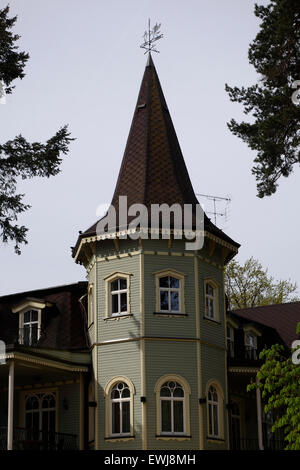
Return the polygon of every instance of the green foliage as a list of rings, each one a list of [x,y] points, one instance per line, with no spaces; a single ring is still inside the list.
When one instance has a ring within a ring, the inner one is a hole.
[[[44,144],[37,142],[30,143],[20,135],[14,139],[0,145],[0,236],[4,244],[10,240],[15,242],[15,253],[20,254],[20,244],[27,243],[26,236],[28,229],[23,226],[19,226],[16,222],[19,214],[29,209],[30,206],[22,202],[24,194],[17,194],[17,178],[26,179],[37,177],[48,177],[56,175],[60,170],[61,154],[67,154],[70,141],[75,140],[70,137],[67,126],[63,126]],[[17,52],[18,48],[15,44],[19,38],[18,34],[13,34],[11,30],[16,21],[16,17],[8,19],[9,5],[0,11],[0,79],[6,84],[5,93],[11,93],[13,88],[10,84],[15,78],[24,78],[24,68],[29,56],[26,52]]]
[[[254,13],[261,20],[260,29],[255,39],[250,45],[248,53],[249,61],[260,76],[257,84],[245,88],[231,87],[226,84],[225,88],[229,95],[231,101],[243,104],[245,114],[251,116],[251,123],[243,121],[239,123],[233,119],[228,123],[229,130],[244,141],[253,150],[257,152],[252,171],[256,178],[259,197],[268,196],[276,192],[278,179],[282,176],[288,177],[292,173],[294,165],[300,162],[300,107],[293,104],[291,100],[291,96],[294,90],[290,87],[294,80],[300,80],[300,0],[272,0],[268,6],[260,6],[256,4]]]
[[[268,270],[263,268],[259,261],[252,257],[245,261],[244,265],[240,265],[237,261],[233,260],[226,266],[225,273],[225,287],[229,302],[230,309],[246,308],[274,304],[284,303],[298,300],[298,297],[290,297],[297,291],[297,285],[285,280],[275,281],[273,277],[268,275]]]
[[[20,36],[11,32],[12,29],[17,19],[17,17],[8,18],[9,6],[8,6],[1,10],[0,11],[0,81],[3,81],[6,86],[5,91],[7,94],[11,93],[14,87],[10,86],[11,82],[17,78],[24,78],[24,68],[26,63],[29,58],[28,54],[24,52],[18,52],[18,47],[16,44]]]
[[[300,450],[300,364],[293,364],[291,358],[286,358],[282,355],[283,347],[277,344],[268,349],[263,350],[260,354],[260,359],[265,361],[257,375],[258,383],[249,384],[246,390],[251,391],[260,388],[262,392],[262,399],[265,403],[264,409],[266,413],[271,411],[275,417],[272,432],[280,429],[284,436],[286,450]]]

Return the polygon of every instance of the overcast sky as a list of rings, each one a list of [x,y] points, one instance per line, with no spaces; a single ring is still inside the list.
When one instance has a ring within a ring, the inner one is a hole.
[[[96,211],[100,204],[110,202],[115,186],[146,61],[143,50],[139,48],[148,19],[161,23],[164,36],[159,45],[160,52],[153,57],[195,192],[231,198],[227,220],[218,216],[218,225],[242,245],[237,260],[242,262],[250,256],[257,257],[275,278],[296,281],[300,286],[299,255],[299,168],[287,179],[282,179],[277,194],[262,200],[256,197],[256,181],[250,172],[255,154],[239,139],[230,133],[225,124],[232,118],[243,119],[242,107],[230,101],[224,89],[225,84],[246,86],[255,83],[257,77],[247,58],[248,47],[258,31],[258,21],[253,13],[254,0],[105,0],[10,0],[11,15],[19,15],[15,31],[21,35],[20,48],[30,53],[25,79],[15,82],[15,90],[0,107],[0,137],[2,142],[21,134],[30,141],[46,141],[63,125],[68,124],[75,141],[71,144],[69,156],[65,157],[59,175],[48,179],[36,179],[20,183],[18,190],[26,194],[24,201],[33,207],[18,220],[29,228],[28,245],[23,247],[21,256],[15,255],[11,244],[0,246],[1,277],[0,282],[0,295],[75,282],[86,279],[84,267],[75,264],[70,249],[76,242],[79,230],[84,230],[97,220]],[[208,212],[212,210],[210,203],[200,198]],[[222,213],[225,205],[219,204],[216,209]],[[0,0],[1,9],[8,3]]]

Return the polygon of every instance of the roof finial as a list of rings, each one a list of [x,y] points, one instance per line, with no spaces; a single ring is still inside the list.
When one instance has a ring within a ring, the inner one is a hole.
[[[148,21],[148,31],[145,31],[144,36],[143,34],[144,42],[140,47],[146,49],[145,53],[143,54],[149,53],[153,51],[159,53],[159,51],[154,48],[154,43],[160,39],[163,38],[163,34],[160,33],[160,31],[161,23],[157,23],[152,27],[154,28],[150,29],[150,18]]]

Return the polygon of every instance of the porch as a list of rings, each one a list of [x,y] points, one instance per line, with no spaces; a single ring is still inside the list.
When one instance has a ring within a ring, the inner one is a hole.
[[[7,350],[0,368],[0,450],[34,450],[66,450],[83,449],[85,445],[85,433],[86,419],[85,405],[89,358],[88,354],[41,350],[18,348],[14,347],[11,351]]]
[[[79,450],[78,441],[78,436],[74,434],[41,431],[16,427],[13,427],[13,439],[12,450],[52,450],[50,451],[59,450]],[[8,425],[0,425],[0,451],[7,450],[7,445]]]

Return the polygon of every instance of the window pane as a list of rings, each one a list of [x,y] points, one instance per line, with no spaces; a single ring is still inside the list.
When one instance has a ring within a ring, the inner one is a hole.
[[[169,397],[171,396],[171,392],[169,388],[167,387],[162,387],[160,392],[160,396],[163,397]]]
[[[122,392],[122,398],[126,398],[130,397],[130,392],[128,388],[124,388]]]
[[[32,326],[31,324],[31,345],[33,345],[37,343],[38,333],[38,326],[37,324],[33,324]]]
[[[32,312],[28,311],[24,313],[24,323],[26,323],[30,322],[30,313]]]
[[[119,434],[120,432],[120,403],[116,402],[118,403],[112,403],[112,433],[115,434]]]
[[[125,433],[129,433],[130,431],[130,402],[128,401],[126,401],[122,403],[122,432]]]
[[[213,413],[214,417],[213,415],[214,427],[214,435],[217,436],[218,436],[218,407],[217,405],[213,405]]]
[[[122,278],[118,281],[120,281],[120,290],[127,289],[127,280],[123,278]]]
[[[29,345],[30,339],[30,325],[24,325],[23,334],[23,344],[25,345]]]
[[[184,392],[183,390],[179,385],[179,387],[177,386],[174,391],[173,394],[174,397],[182,397],[184,396]]]
[[[172,277],[168,278],[170,279],[170,287],[173,288],[178,288],[180,287],[180,283],[179,279]]]
[[[42,431],[47,432],[48,432],[48,428],[49,424],[48,419],[48,413],[47,411],[43,411],[42,414]]]
[[[171,432],[171,401],[167,400],[163,400],[161,401],[162,427],[162,432]]]
[[[127,310],[127,293],[122,293],[121,295],[120,293],[121,303],[121,312],[126,312]]]
[[[209,435],[212,435],[213,434],[213,430],[212,423],[213,422],[212,417],[212,406],[210,403],[208,407],[209,415]]]
[[[31,313],[31,321],[38,321],[38,312],[34,310],[32,310]]]
[[[112,300],[112,313],[117,313],[119,312],[118,301],[118,294],[115,294],[111,296]]]
[[[169,277],[161,277],[159,281],[159,285],[160,287],[164,287],[168,288],[169,286]]]
[[[210,284],[206,284],[206,294],[212,296],[214,296],[214,289]]]
[[[172,290],[170,294],[171,298],[171,310],[174,311],[179,311],[179,293],[177,292],[172,292]]]
[[[168,293],[168,291],[160,291],[160,310],[169,310]]]
[[[112,281],[111,284],[111,291],[115,291],[119,290],[119,284],[118,280],[114,280],[116,281]]]
[[[174,408],[174,432],[182,432],[184,431],[183,418],[183,401],[175,401],[173,402]]]

